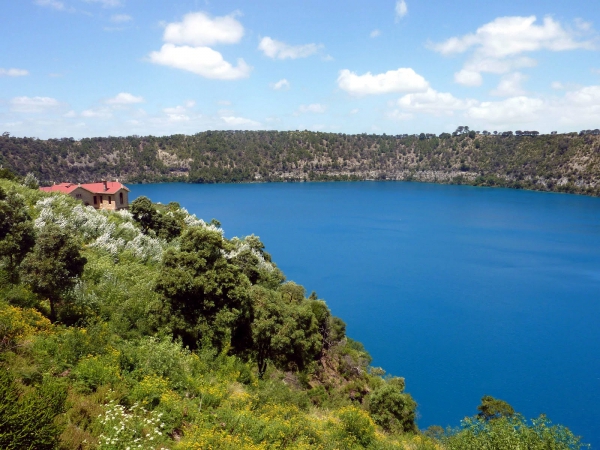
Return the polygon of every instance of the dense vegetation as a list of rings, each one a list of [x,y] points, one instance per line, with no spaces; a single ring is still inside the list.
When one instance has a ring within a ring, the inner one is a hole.
[[[477,133],[460,126],[455,133],[408,135],[351,135],[302,131],[208,131],[191,136],[179,135],[167,136],[88,138],[77,141],[71,138],[41,140],[34,138],[14,138],[5,133],[0,139],[0,164],[23,176],[30,171],[45,184],[64,181],[81,182],[116,178],[125,182],[181,181],[198,183],[274,181],[352,180],[405,180],[506,187],[600,195],[600,132],[541,135],[536,132]]]
[[[578,449],[583,447],[567,428],[553,425],[543,416],[529,423],[504,402],[485,396],[476,416],[465,419],[460,429],[433,427],[422,434],[416,426],[416,403],[405,390],[404,378],[385,376],[383,369],[370,367],[370,357],[361,344],[345,336],[345,325],[314,292],[308,296],[303,287],[284,278],[257,236],[225,239],[217,221],[205,223],[175,203],[156,205],[143,197],[133,202],[129,211],[96,211],[65,195],[40,193],[31,174],[21,181],[4,169],[0,171],[0,448],[7,449],[347,449]]]

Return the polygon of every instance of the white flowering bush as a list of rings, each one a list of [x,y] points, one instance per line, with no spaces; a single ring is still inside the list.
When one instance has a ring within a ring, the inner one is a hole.
[[[125,450],[144,449],[153,450],[157,448],[159,444],[168,439],[164,430],[165,425],[161,420],[162,413],[149,412],[137,403],[129,409],[111,400],[102,416],[98,417],[102,432],[99,437],[98,449],[105,450]],[[169,450],[163,447],[159,447],[163,450]]]
[[[250,256],[255,258],[256,264],[259,269],[263,269],[270,272],[274,270],[275,268],[273,264],[265,259],[263,253],[250,245],[246,240],[258,240],[258,238],[253,235],[247,238],[241,239],[237,237],[232,238],[230,242],[234,245],[234,249],[230,252],[222,251],[223,256],[230,261],[240,260],[239,259],[245,256]]]
[[[160,261],[163,250],[166,245],[164,241],[144,235],[140,232],[134,239],[125,244],[124,249],[129,251],[138,258],[144,260],[149,260]]]
[[[27,173],[23,181],[23,185],[30,188],[31,189],[38,189],[39,187],[39,181],[35,175],[33,173],[29,172],[30,173]]]
[[[184,215],[183,222],[189,227],[195,227],[195,226],[208,228],[209,230],[217,232],[223,235],[224,231],[220,228],[211,223],[207,224],[204,220],[200,219],[199,220],[195,214],[190,214],[185,208],[181,208],[180,212],[181,211]]]
[[[53,223],[64,229],[80,234],[87,245],[103,250],[116,257],[120,252],[130,251],[137,259],[159,261],[166,246],[166,241],[145,235],[134,225],[131,213],[125,210],[115,213],[102,210],[98,211],[91,206],[84,206],[80,204],[73,205],[68,197],[55,195],[40,200],[34,205],[39,214],[33,225],[39,230],[49,223]]]

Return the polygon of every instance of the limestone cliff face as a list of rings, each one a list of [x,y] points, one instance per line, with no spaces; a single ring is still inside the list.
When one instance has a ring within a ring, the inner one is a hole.
[[[124,182],[181,181],[202,183],[229,182],[341,180],[404,180],[498,186],[600,195],[600,135],[570,133],[570,134],[527,136],[462,135],[440,138],[433,136],[349,135],[317,132],[211,131],[190,136],[138,137],[41,140],[29,138],[0,137],[0,163],[22,175],[32,171],[44,184],[56,181],[88,182],[100,179],[118,179]]]

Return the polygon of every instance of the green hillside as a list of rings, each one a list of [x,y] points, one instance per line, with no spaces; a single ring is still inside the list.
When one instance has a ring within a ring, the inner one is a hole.
[[[177,135],[167,136],[88,138],[77,141],[69,138],[45,140],[0,136],[0,163],[22,176],[31,171],[44,185],[62,181],[87,182],[102,179],[118,179],[125,182],[183,181],[197,183],[274,181],[352,180],[409,180],[429,182],[497,186],[596,195],[600,195],[600,132],[545,135],[498,135],[470,132],[413,135],[351,135],[302,131],[208,131],[191,136]]]
[[[370,356],[360,343],[346,336],[344,321],[332,315],[325,302],[296,283],[286,280],[257,236],[226,239],[217,221],[205,222],[174,203],[159,206],[142,197],[133,202],[129,211],[109,212],[86,207],[67,195],[40,193],[32,176],[20,180],[5,169],[0,170],[0,448],[5,449],[344,449],[578,449],[583,447],[567,428],[551,424],[544,416],[528,422],[503,401],[484,396],[478,414],[464,420],[461,428],[418,430],[416,403],[405,390],[405,380],[370,365]]]

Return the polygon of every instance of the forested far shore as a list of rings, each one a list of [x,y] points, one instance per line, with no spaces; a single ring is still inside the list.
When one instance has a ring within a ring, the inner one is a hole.
[[[207,131],[193,135],[108,137],[47,139],[11,137],[7,132],[0,137],[0,165],[22,176],[31,172],[44,184],[63,182],[89,182],[101,179],[115,179],[129,183],[166,182],[213,183],[230,182],[397,180],[492,186],[593,195],[600,196],[600,132],[592,130],[562,134],[541,135],[534,131],[525,131],[493,133],[472,131],[467,127],[459,127],[454,133],[406,135],[345,134],[301,131]]]

